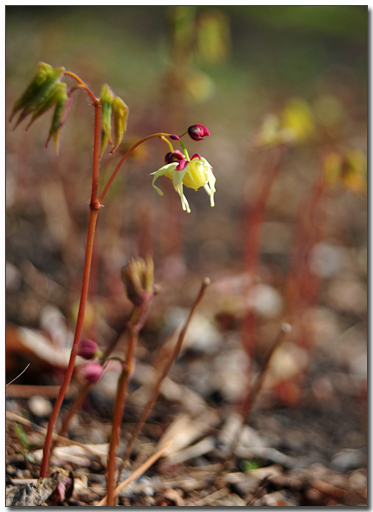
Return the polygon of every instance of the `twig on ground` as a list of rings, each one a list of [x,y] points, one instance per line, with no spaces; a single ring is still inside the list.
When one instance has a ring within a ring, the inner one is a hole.
[[[114,496],[121,492],[125,487],[135,480],[151,466],[157,460],[161,457],[164,452],[172,443],[171,441],[161,448],[156,452],[144,463],[138,468],[125,480],[116,488],[114,492]],[[107,496],[106,495],[96,506],[106,506]]]

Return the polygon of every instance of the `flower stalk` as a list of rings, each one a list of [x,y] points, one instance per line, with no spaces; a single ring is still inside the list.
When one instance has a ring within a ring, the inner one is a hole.
[[[43,456],[40,471],[40,477],[45,477],[47,473],[49,462],[49,458],[54,428],[67,390],[74,370],[78,344],[81,338],[83,330],[85,311],[87,301],[94,240],[98,214],[100,210],[97,198],[98,186],[99,158],[100,129],[101,115],[101,105],[95,102],[95,126],[92,175],[92,190],[90,206],[90,210],[83,277],[79,308],[76,326],[73,344],[67,369],[49,421],[43,450]]]

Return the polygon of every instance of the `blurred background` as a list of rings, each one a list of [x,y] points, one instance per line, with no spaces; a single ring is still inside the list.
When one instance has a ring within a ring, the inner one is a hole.
[[[219,406],[238,404],[247,388],[247,361],[251,359],[257,372],[287,313],[296,314],[297,293],[291,291],[290,277],[298,290],[302,274],[308,273],[313,298],[304,307],[303,324],[277,359],[267,384],[267,395],[282,407],[307,406],[308,410],[333,410],[338,418],[350,403],[351,424],[334,422],[327,429],[339,448],[365,449],[367,253],[366,153],[367,149],[367,7],[357,6],[206,6],[35,7],[6,6],[6,115],[34,74],[39,60],[77,73],[98,96],[105,82],[130,106],[127,132],[116,154],[105,153],[100,170],[103,183],[124,152],[136,139],[158,131],[181,133],[194,123],[205,124],[212,135],[202,142],[183,139],[191,155],[198,152],[212,164],[217,179],[214,209],[204,191],[185,190],[192,212],[184,213],[170,181],[160,177],[161,198],[151,186],[150,173],[162,167],[167,147],[156,139],[140,147],[121,169],[107,198],[99,220],[98,255],[94,263],[85,335],[95,337],[103,346],[112,335],[117,320],[130,312],[119,272],[130,256],[153,252],[156,272],[163,293],[154,301],[139,355],[144,361],[182,320],[205,275],[213,281],[202,306],[199,321],[181,362],[178,378]],[[83,92],[75,94],[60,141],[60,155],[55,154],[52,145],[44,149],[51,121],[47,114],[26,132],[7,123],[6,155],[6,266],[7,316],[12,333],[8,338],[8,382],[34,357],[44,369],[42,373],[35,362],[18,383],[59,383],[57,367],[20,340],[16,325],[42,330],[57,348],[68,346],[79,299],[88,213],[94,112]],[[255,315],[253,338],[247,347],[241,320],[249,310]],[[304,224],[315,208],[323,217],[317,234]],[[307,254],[306,268],[296,264]],[[326,184],[319,184],[320,173],[324,173]],[[272,181],[262,177],[274,173]]]

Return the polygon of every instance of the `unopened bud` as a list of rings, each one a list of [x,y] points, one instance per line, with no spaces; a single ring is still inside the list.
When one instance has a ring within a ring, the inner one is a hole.
[[[78,345],[77,355],[83,358],[88,360],[96,357],[100,357],[102,354],[98,347],[98,345],[93,340],[85,339],[87,340],[82,340]]]
[[[110,87],[105,83],[102,89],[100,103],[101,101],[101,139],[100,158],[104,152],[108,142],[112,145],[111,130],[111,126],[112,106],[114,98],[114,95]]]
[[[209,130],[203,125],[200,124],[196,124],[191,126],[188,128],[188,133],[191,138],[196,141],[206,140],[203,138],[210,135],[210,134]]]
[[[146,294],[150,295],[150,294],[154,293],[154,267],[152,259],[149,257],[146,262],[141,257],[131,258],[129,263],[122,269],[122,279],[124,283],[128,297],[134,305],[139,307],[143,302]]]
[[[166,164],[167,164],[180,161],[184,159],[185,159],[185,155],[179,150],[175,150],[175,151],[167,153],[165,157],[165,160]]]
[[[128,107],[122,99],[118,97],[115,97],[112,104],[112,108],[114,120],[114,134],[115,136],[114,147],[111,152],[112,154],[116,150],[122,140],[124,134],[126,130],[127,122],[128,115],[129,111]]]
[[[103,374],[103,367],[98,363],[89,363],[85,365],[81,368],[81,370],[82,374],[86,381],[92,384],[94,384],[98,382],[101,378]]]
[[[175,134],[171,134],[170,137],[172,140],[180,140],[180,137],[179,136]]]

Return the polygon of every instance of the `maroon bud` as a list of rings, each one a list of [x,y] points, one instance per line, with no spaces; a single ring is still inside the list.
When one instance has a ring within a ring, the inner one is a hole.
[[[196,159],[194,158],[201,159],[202,158],[201,155],[197,154],[194,154],[191,158],[191,160]]]
[[[184,154],[180,151],[179,150],[175,150],[175,151],[171,153],[172,152],[167,153],[165,157],[165,160],[167,164],[177,162],[182,160],[185,159],[185,158]]]
[[[103,367],[98,363],[89,363],[84,366],[83,366],[81,370],[84,377],[86,381],[92,384],[94,384],[98,382],[101,378],[103,374]]]
[[[188,133],[192,139],[197,141],[206,140],[203,138],[210,135],[210,134],[209,130],[203,125],[199,124],[191,125],[188,129]]]
[[[97,342],[91,341],[93,340],[85,339],[87,340],[83,340],[78,344],[78,348],[77,355],[82,357],[87,360],[92,359],[98,355],[99,351],[98,347],[96,343]]]
[[[184,159],[180,161],[175,170],[179,171],[184,170],[187,165],[188,165],[189,161],[184,158]]]
[[[171,137],[170,138],[173,140],[179,140],[180,138],[178,135],[174,134],[173,134],[169,136]]]

